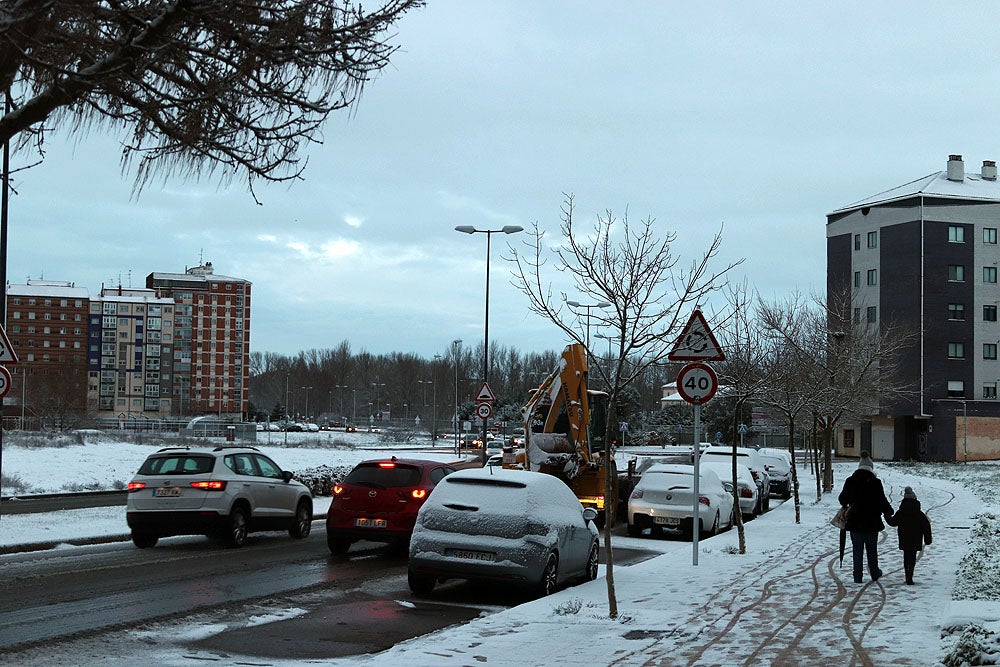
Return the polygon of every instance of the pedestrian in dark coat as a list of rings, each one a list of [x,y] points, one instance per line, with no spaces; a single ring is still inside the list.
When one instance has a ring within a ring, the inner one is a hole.
[[[924,544],[930,545],[932,541],[931,527],[928,517],[921,509],[920,503],[911,487],[907,486],[904,490],[903,498],[898,509],[892,518],[887,519],[889,524],[897,527],[899,548],[903,553],[905,580],[906,584],[914,585],[913,576],[918,552],[922,550]]]
[[[853,550],[853,576],[856,583],[862,583],[863,561],[867,555],[868,570],[872,581],[876,581],[883,575],[878,564],[877,547],[879,532],[886,528],[882,521],[882,515],[888,520],[893,516],[893,509],[885,495],[882,483],[875,474],[873,462],[868,452],[862,451],[857,470],[845,480],[843,489],[839,496],[840,505],[848,508],[847,512],[846,529],[850,534]]]

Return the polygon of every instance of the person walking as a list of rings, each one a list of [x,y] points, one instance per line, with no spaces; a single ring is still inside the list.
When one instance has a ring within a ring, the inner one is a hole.
[[[892,518],[887,519],[889,525],[897,526],[899,548],[903,553],[905,580],[906,585],[914,585],[913,578],[917,554],[924,546],[932,543],[931,525],[928,517],[921,509],[921,505],[915,493],[911,487],[907,486],[904,490],[903,498],[898,509]]]
[[[868,452],[862,451],[858,467],[855,472],[846,479],[843,488],[838,498],[841,505],[847,509],[846,529],[850,535],[853,551],[853,576],[855,583],[862,583],[863,563],[866,555],[869,574],[872,581],[877,581],[883,573],[879,568],[877,547],[879,534],[885,527],[882,521],[882,515],[889,521],[894,513],[891,505],[885,495],[883,485],[874,472],[874,464]]]

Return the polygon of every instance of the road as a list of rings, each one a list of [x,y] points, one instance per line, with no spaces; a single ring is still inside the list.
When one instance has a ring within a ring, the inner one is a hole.
[[[228,549],[202,537],[168,538],[152,549],[138,550],[128,542],[9,555],[0,558],[0,649],[9,659],[19,651],[178,617],[230,620],[250,613],[246,610],[302,608],[307,613],[257,629],[240,626],[201,641],[200,646],[252,655],[302,659],[344,656],[379,651],[398,642],[525,601],[521,594],[502,590],[485,591],[458,581],[436,587],[434,595],[427,599],[412,597],[406,584],[406,553],[366,542],[354,545],[346,557],[332,557],[326,546],[325,529],[319,520],[308,539],[295,542],[282,533],[253,534],[244,549]],[[615,548],[616,562],[624,566],[655,556],[655,552]]]

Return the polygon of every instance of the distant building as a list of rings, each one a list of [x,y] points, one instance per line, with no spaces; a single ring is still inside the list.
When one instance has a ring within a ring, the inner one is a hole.
[[[984,161],[981,173],[967,173],[961,155],[951,155],[945,169],[833,211],[827,217],[828,295],[850,292],[854,322],[893,322],[908,324],[919,335],[915,343],[903,351],[902,382],[913,391],[911,397],[880,407],[880,413],[863,422],[838,429],[837,453],[855,456],[864,448],[877,459],[964,460],[1000,458],[1000,378],[998,306],[1000,302],[998,231],[1000,227],[1000,189],[995,161]]]
[[[181,273],[153,272],[146,277],[146,286],[162,296],[171,298],[175,304],[172,390],[175,411],[182,415],[215,413],[221,415],[241,416],[249,409],[250,300],[252,283],[244,279],[215,275],[211,261]]]

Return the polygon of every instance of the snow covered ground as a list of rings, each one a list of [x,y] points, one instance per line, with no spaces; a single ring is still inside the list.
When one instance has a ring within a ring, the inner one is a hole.
[[[836,510],[836,494],[815,501],[814,479],[800,467],[803,495],[801,522],[796,525],[791,501],[747,525],[747,554],[738,554],[736,530],[702,541],[695,566],[691,543],[622,537],[613,544],[639,544],[663,551],[660,556],[634,566],[614,568],[619,618],[609,619],[606,578],[566,589],[557,594],[400,644],[378,655],[308,662],[326,665],[580,665],[928,665],[995,664],[1000,656],[1000,489],[1000,464],[911,465],[875,463],[895,507],[906,485],[914,487],[934,526],[934,542],[917,562],[915,587],[904,585],[894,528],[884,532],[879,554],[885,575],[878,583],[853,584],[849,552],[842,567],[837,556],[838,533],[828,522]],[[16,664],[132,664],[138,660],[166,666],[208,661],[224,664],[293,665],[292,661],[216,655],[184,644],[231,627],[278,622],[304,609],[262,609],[243,617],[164,623],[68,643],[55,655],[51,647],[17,654]],[[115,487],[126,482],[147,454],[162,443],[133,444],[111,440],[61,447],[21,447],[5,435],[3,452],[4,496],[20,493]],[[297,470],[323,465],[351,467],[357,461],[391,452],[406,453],[401,446],[368,434],[291,434],[288,448],[281,434],[264,435],[258,445],[286,468]],[[11,515],[0,517],[0,545],[126,533],[121,507],[47,514],[44,521]],[[855,465],[838,462],[834,471],[839,487]],[[317,498],[317,511],[324,511],[329,500]]]

